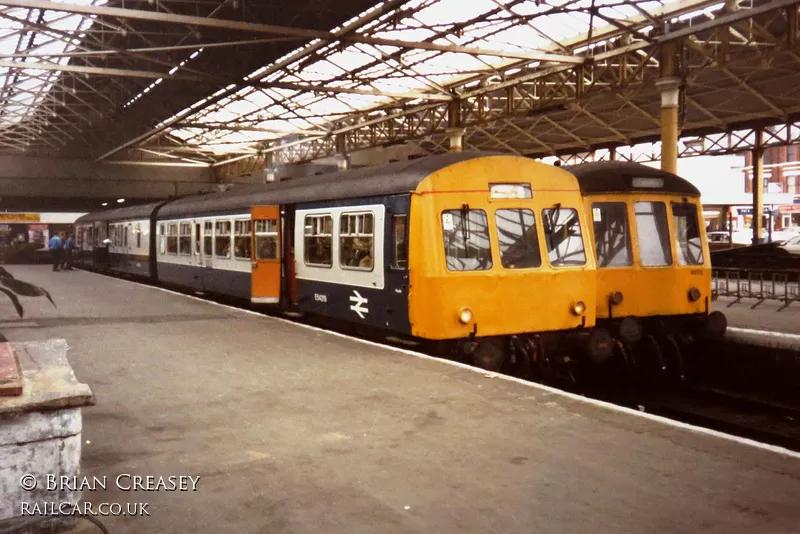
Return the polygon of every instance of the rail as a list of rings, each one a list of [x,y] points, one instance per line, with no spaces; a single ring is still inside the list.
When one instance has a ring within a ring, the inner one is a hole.
[[[778,300],[783,301],[783,309],[795,301],[800,301],[800,270],[778,270],[726,267],[712,268],[712,287],[715,296],[735,297],[737,302],[744,298],[758,299],[759,303],[765,300]]]

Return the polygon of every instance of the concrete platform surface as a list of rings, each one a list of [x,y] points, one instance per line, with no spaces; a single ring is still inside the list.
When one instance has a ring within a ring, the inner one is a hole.
[[[800,521],[800,458],[619,412],[531,386],[279,321],[81,271],[53,273],[48,266],[8,267],[13,274],[51,290],[59,309],[44,300],[25,299],[26,317],[18,320],[9,302],[0,301],[0,329],[11,341],[65,338],[71,346],[69,357],[79,380],[92,386],[98,405],[84,409],[84,474],[108,479],[108,490],[83,491],[86,502],[148,503],[146,517],[102,517],[113,533],[457,533],[505,533],[798,532]],[[201,477],[195,491],[122,491],[113,485],[117,475]]]
[[[775,300],[766,300],[760,303],[755,299],[743,299],[738,302],[733,297],[721,297],[714,302],[713,309],[723,312],[728,319],[729,326],[750,329],[800,335],[800,302],[792,302],[788,307],[784,307],[784,302]]]

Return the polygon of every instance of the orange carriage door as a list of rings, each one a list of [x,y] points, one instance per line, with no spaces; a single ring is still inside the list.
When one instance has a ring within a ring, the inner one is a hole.
[[[278,303],[280,297],[281,277],[280,252],[280,227],[279,223],[280,211],[278,206],[252,206],[251,212],[253,239],[252,276],[252,293],[251,302],[256,303]]]

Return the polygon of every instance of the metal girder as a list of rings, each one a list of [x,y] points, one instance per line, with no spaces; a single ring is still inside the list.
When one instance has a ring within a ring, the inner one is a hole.
[[[67,72],[85,74],[108,76],[135,77],[139,78],[160,79],[158,78],[195,81],[204,80],[204,78],[181,74],[168,75],[168,73],[108,68],[102,68],[85,66],[65,65],[50,62],[10,61],[0,59],[0,67],[23,70],[41,70]]]

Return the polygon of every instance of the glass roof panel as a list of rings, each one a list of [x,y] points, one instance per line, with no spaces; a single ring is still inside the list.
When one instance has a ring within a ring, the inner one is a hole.
[[[60,54],[74,51],[80,39],[80,34],[90,26],[94,17],[46,10],[3,7],[0,3],[0,11],[4,16],[0,18],[0,52],[5,60],[17,63],[34,64],[40,61],[63,64],[68,63],[69,57],[51,58],[47,54]],[[0,72],[0,130],[6,129],[32,117],[38,107],[45,99],[54,82],[60,75],[59,71],[38,69],[2,68]],[[66,3],[82,5],[103,5],[107,0],[62,0]],[[44,24],[56,31],[43,31],[33,24]],[[66,32],[75,36],[70,39],[58,32]],[[9,105],[9,102],[25,103],[25,106]]]
[[[450,89],[468,79],[471,87],[476,87],[475,74],[497,74],[504,69],[536,68],[547,63],[502,55],[516,55],[541,51],[553,54],[565,54],[561,42],[582,46],[588,33],[590,21],[594,32],[607,29],[616,31],[616,27],[602,17],[588,15],[588,9],[594,4],[605,17],[621,21],[625,26],[635,21],[641,28],[646,18],[626,0],[544,0],[517,2],[510,0],[412,0],[404,4],[402,12],[387,13],[355,30],[355,34],[404,41],[408,46],[344,42],[327,44],[314,53],[300,54],[309,44],[285,56],[298,58],[282,69],[267,65],[257,70],[249,77],[264,84],[280,83],[382,92],[386,94],[334,94],[309,88],[303,91],[273,88],[242,92],[221,101],[221,109],[196,113],[205,120],[229,116],[257,119],[266,129],[295,132],[299,129],[333,128],[333,122],[354,111],[367,111],[385,106],[410,105],[424,101],[416,93],[397,98],[408,91],[447,94]],[[496,52],[492,54],[465,53],[454,50],[427,50],[414,45],[423,41],[447,48],[458,46]],[[662,10],[664,5],[682,6],[687,0],[652,0],[637,3],[638,7],[652,12]],[[269,70],[273,71],[267,78],[262,75]]]

